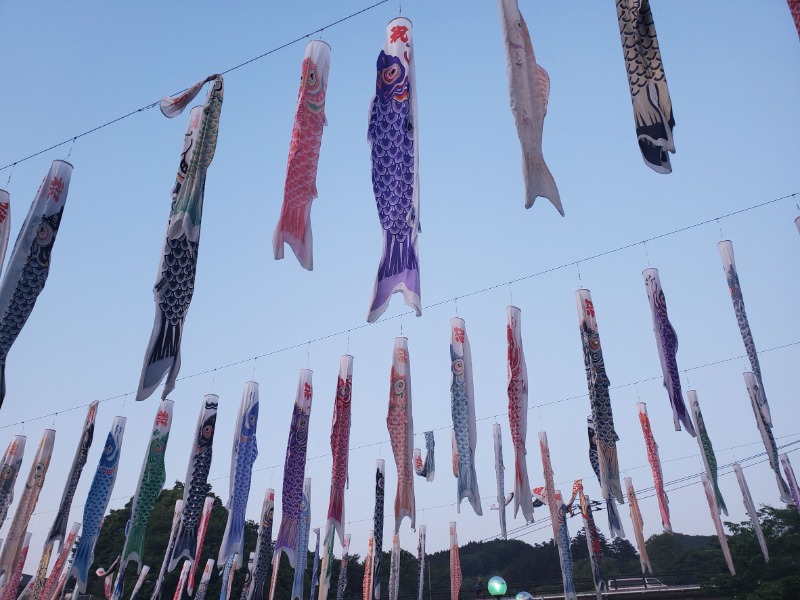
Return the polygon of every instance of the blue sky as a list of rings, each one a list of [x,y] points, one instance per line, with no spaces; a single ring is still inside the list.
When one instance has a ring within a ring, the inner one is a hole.
[[[508,490],[513,455],[507,420],[505,314],[510,301],[521,308],[529,379],[528,462],[532,486],[543,483],[536,432],[547,430],[557,483],[566,491],[581,476],[589,495],[600,496],[587,456],[585,419],[589,411],[574,296],[578,286],[592,290],[610,380],[617,426],[621,469],[640,489],[653,485],[634,404],[646,401],[668,483],[703,469],[694,439],[672,429],[641,271],[657,266],[680,343],[678,362],[684,372],[683,387],[696,389],[720,465],[763,452],[742,379],[744,353],[715,243],[723,237],[733,240],[743,290],[764,374],[779,444],[800,440],[795,374],[800,356],[795,300],[800,293],[795,200],[787,200],[535,277],[524,277],[799,191],[797,150],[800,44],[785,2],[652,3],[677,123],[672,175],[656,175],[639,158],[613,2],[521,3],[538,61],[551,75],[551,95],[544,130],[543,153],[562,194],[564,219],[542,198],[525,211],[520,151],[509,106],[503,39],[495,2],[404,2],[401,9],[414,23],[420,134],[422,318],[414,318],[396,296],[380,322],[363,328],[382,243],[370,182],[367,113],[386,24],[399,10],[391,1],[322,33],[332,52],[317,198],[313,206],[314,272],[305,272],[289,253],[280,263],[272,259],[271,237],[279,212],[304,44],[297,43],[227,75],[219,141],[208,175],[196,289],[184,335],[182,377],[174,393],[175,419],[167,453],[167,482],[184,478],[191,437],[202,397],[212,391],[221,397],[212,478],[215,492],[226,500],[235,415],[245,381],[254,377],[261,385],[260,447],[247,515],[257,519],[265,487],[275,487],[278,513],[285,444],[299,368],[313,368],[315,390],[306,473],[312,478],[312,527],[324,526],[330,477],[329,430],[340,354],[354,354],[352,445],[346,507],[353,552],[364,553],[371,522],[374,460],[387,461],[387,514],[391,514],[396,473],[385,426],[392,340],[401,333],[409,338],[417,446],[424,430],[437,429],[437,476],[432,484],[416,478],[417,522],[427,524],[430,551],[448,546],[447,522],[456,518],[460,543],[498,536],[498,520],[485,497],[483,517],[454,509],[455,481],[450,473],[449,318],[464,317],[472,345],[478,419],[477,469],[482,496],[495,496],[491,423],[503,423]],[[55,457],[32,524],[31,569],[54,515],[85,411],[69,408],[124,394],[99,406],[95,444],[76,496],[72,519],[78,520],[103,441],[115,414],[128,417],[121,470],[110,506],[118,509],[133,495],[157,398],[138,403],[133,399],[153,318],[152,290],[187,116],[169,121],[154,108],[76,141],[70,155],[75,171],[47,285],[8,358],[6,400],[0,415],[0,446],[21,430],[29,437],[25,473],[44,427],[57,429]],[[94,127],[368,6],[350,0],[336,3],[218,5],[206,2],[127,6],[96,3],[4,3],[0,9],[5,31],[0,43],[5,85],[0,167]],[[12,241],[50,161],[67,156],[69,144],[15,166],[8,189],[12,197]],[[714,533],[702,488],[696,483],[670,492],[673,528],[684,533]],[[744,469],[757,503],[778,503],[777,489],[766,463]],[[726,473],[719,482],[734,521],[746,519],[735,477]],[[661,530],[654,497],[641,500],[647,536]],[[531,543],[549,540],[550,528],[537,525],[521,538]],[[418,538],[404,521],[400,544],[412,551]],[[624,523],[631,534],[626,505],[620,507]]]

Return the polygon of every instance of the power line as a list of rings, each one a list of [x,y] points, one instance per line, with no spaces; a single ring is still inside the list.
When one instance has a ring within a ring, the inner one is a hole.
[[[220,72],[222,76],[268,56],[301,41],[360,15],[388,2],[390,0],[381,0],[373,4],[283,44]],[[158,105],[160,101],[155,101],[74,136],[8,164],[0,169],[0,171],[7,169],[69,143],[73,143],[78,139],[86,136],[133,116],[151,109]]]
[[[681,233],[691,229],[796,197],[800,192],[796,192],[689,225],[654,236],[641,241],[627,244],[586,257],[500,283],[496,284],[424,306],[424,309],[434,308],[460,299],[484,293],[522,281],[547,274],[629,249],[645,243]],[[243,359],[180,377],[176,381],[182,381],[205,375],[269,357],[339,336],[347,335],[348,339],[351,332],[360,330],[371,326],[376,323],[362,323],[354,326]],[[78,405],[8,424],[0,427],[2,429],[54,416],[89,406],[90,401]],[[685,372],[744,358],[745,354],[681,370]],[[588,394],[581,395],[532,406],[530,410],[584,397]],[[132,396],[136,391],[131,391],[99,399],[100,403]],[[385,323],[391,320],[414,314],[412,310],[380,319],[377,323]],[[659,379],[660,375],[612,387],[616,389]],[[800,340],[760,351],[763,353],[798,345]],[[505,412],[477,419],[485,420],[497,417]]]

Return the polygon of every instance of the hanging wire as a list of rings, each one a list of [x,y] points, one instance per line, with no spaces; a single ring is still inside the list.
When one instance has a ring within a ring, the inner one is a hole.
[[[579,287],[582,287],[582,282],[580,266],[580,261],[576,261],[575,264],[577,271],[578,279],[579,283]]]
[[[219,72],[220,75],[225,75],[306,39],[327,29],[338,25],[390,1],[388,0],[381,0],[375,3],[312,31],[227,69]],[[0,168],[0,172],[19,163],[26,161],[81,138],[133,116],[151,109],[158,105],[160,101],[155,101],[81,133],[29,155]],[[180,93],[187,90],[183,89]]]
[[[17,163],[15,161],[11,166],[10,164],[11,170],[10,168],[9,174],[6,185],[6,187],[10,186],[11,181],[14,169]]]
[[[310,362],[310,357],[311,343],[313,343],[309,340],[307,343],[308,347],[307,348],[307,359],[306,368],[309,368]]]
[[[649,253],[647,247],[647,240],[643,240],[642,243],[646,257],[648,268],[651,266],[650,263]]]
[[[77,138],[75,136],[72,140],[72,144],[70,146],[66,159],[68,161],[71,155],[71,153],[74,147],[75,142]]]
[[[722,228],[719,218],[716,219],[716,220],[719,230],[720,235],[720,239],[725,239],[725,237]]]

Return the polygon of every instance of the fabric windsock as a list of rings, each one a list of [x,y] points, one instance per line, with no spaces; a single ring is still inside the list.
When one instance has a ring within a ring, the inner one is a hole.
[[[337,587],[336,600],[344,600],[347,583],[347,566],[349,558],[350,534],[345,534],[345,538],[342,551],[342,556]]]
[[[426,525],[420,525],[419,530],[418,555],[418,587],[417,600],[423,600],[424,581],[425,571],[425,553],[426,531]]]
[[[14,488],[21,466],[26,444],[26,436],[20,435],[15,435],[5,450],[0,467],[0,473],[2,473],[2,477],[0,477],[0,525],[4,524],[7,515],[14,498]]]
[[[720,511],[717,505],[713,487],[706,473],[701,473],[700,478],[706,497],[711,515],[725,560],[731,574],[735,576],[735,569],[722,522],[720,518]]]
[[[52,253],[63,215],[74,166],[64,160],[54,160],[40,186],[18,235],[0,284],[0,408],[6,395],[5,365],[8,354],[30,315],[39,296],[45,286],[51,265]]]
[[[514,306],[507,306],[507,317],[508,416],[515,456],[514,517],[521,508],[526,522],[533,522],[533,508],[527,467],[525,442],[527,430],[528,396],[528,383],[527,370],[522,343],[521,326],[521,310]]]
[[[497,507],[499,516],[501,535],[503,539],[507,539],[507,534],[505,504],[505,498],[504,467],[502,449],[502,437],[500,424],[496,423],[493,426],[493,436],[495,456],[495,463],[497,490]]]
[[[645,403],[640,402],[636,404],[641,427],[646,444],[647,454],[653,476],[655,489],[662,521],[662,526],[665,532],[670,533],[672,532],[669,509],[669,500],[664,487],[662,469],[658,450],[658,446],[654,438]]]
[[[215,563],[214,559],[209,558],[206,563],[195,595],[194,600],[205,600],[208,587]]]
[[[416,516],[413,471],[413,439],[414,435],[411,389],[411,380],[410,361],[407,337],[397,337],[394,344],[391,373],[391,382],[388,411],[386,420],[393,454],[397,469],[397,488],[394,506],[395,525],[394,532],[399,532],[400,525],[405,516],[410,519],[412,531],[414,529]]]
[[[183,499],[178,499],[175,504],[172,523],[166,551],[150,600],[159,600],[161,596],[161,589],[175,542],[178,527],[182,516],[183,504]]]
[[[321,40],[308,41],[302,65],[301,80],[287,166],[283,201],[279,220],[273,235],[273,250],[275,259],[282,259],[284,255],[284,243],[289,245],[303,268],[313,270],[313,250],[310,214],[312,202],[317,196],[316,180],[324,127],[327,123],[325,108],[331,49],[327,43]]]
[[[268,487],[263,501],[254,561],[252,582],[248,590],[248,600],[263,600],[265,588],[272,572],[273,550],[272,534],[274,518],[274,489]]]
[[[741,467],[738,463],[733,463],[733,468],[742,493],[744,506],[751,520],[751,523],[766,563],[770,561],[766,541],[759,519],[757,510],[754,503]]]
[[[612,495],[610,495],[606,502],[606,509],[609,527],[609,531],[612,538],[619,537],[625,537],[625,533],[616,503]],[[596,439],[596,434],[592,415],[587,416],[587,429],[589,445],[589,459],[596,476],[599,483],[601,482],[601,477]]]
[[[370,104],[367,137],[370,148],[373,190],[383,237],[382,250],[367,320],[374,323],[387,308],[393,293],[401,293],[407,305],[414,309],[417,316],[421,316],[420,274],[418,240],[420,228],[419,157],[419,136],[414,56],[411,21],[399,16],[388,23],[383,48],[377,59],[376,93]]]
[[[0,593],[0,600],[15,600],[17,596],[17,592],[29,550],[32,533],[26,531],[20,540],[19,553],[12,568],[5,574],[6,580],[5,584]]]
[[[691,436],[695,437],[696,433],[684,402],[680,380],[680,375],[677,363],[678,337],[668,317],[666,299],[662,288],[658,270],[654,268],[648,268],[643,271],[644,283],[651,311],[653,326],[663,377],[663,385],[667,391],[673,414],[673,420],[676,431],[680,431],[682,425]]]
[[[50,600],[57,582],[62,572],[72,550],[80,528],[81,524],[77,522],[73,523],[62,544],[58,555],[48,578],[46,578],[37,597],[35,588],[32,594],[32,600]]]
[[[628,498],[630,517],[632,522],[643,575],[648,572],[652,574],[652,567],[651,567],[645,543],[643,529],[643,520],[631,479],[630,477],[625,477],[624,481]]]
[[[577,600],[577,592],[574,584],[573,571],[573,564],[567,520],[568,507],[561,501],[558,502],[558,545],[565,600]],[[561,497],[560,491],[556,490],[555,497]]]
[[[559,542],[558,513],[560,501],[556,497],[556,493],[554,483],[554,475],[551,462],[548,440],[546,432],[542,431],[539,434],[539,440],[544,479],[545,483],[545,498],[550,514],[553,539]]]
[[[172,600],[180,600],[183,595],[189,571],[191,570],[192,562],[191,560],[185,560],[183,564],[176,589]]]
[[[374,548],[374,534],[373,530],[370,530],[368,540],[367,553],[364,560],[364,573],[362,585],[362,596],[363,600],[367,600],[371,597],[372,591],[373,565],[373,561],[375,553]]]
[[[135,585],[130,596],[130,600],[135,600],[136,597],[141,587],[146,579],[150,569],[149,565],[143,565],[140,571]]]
[[[2,272],[2,268],[4,261],[10,235],[11,216],[10,215],[10,194],[5,190],[0,190],[0,273]]]
[[[771,427],[767,422],[759,406],[759,399],[761,396],[760,389],[756,375],[751,372],[745,372],[743,375],[753,411],[760,434],[765,447],[770,466],[775,474],[777,484],[779,489],[781,501],[787,504],[792,504],[793,502],[789,488],[781,475],[777,446]]]
[[[213,159],[218,137],[220,116],[223,100],[223,79],[221,75],[212,75],[176,96],[163,98],[160,102],[161,112],[169,119],[179,115],[196,96],[207,82],[211,82],[204,105],[192,108],[183,141],[183,146],[173,188],[168,221],[158,265],[158,270],[154,287],[155,315],[150,338],[146,348],[136,399],[143,400],[149,397],[166,377],[161,399],[165,399],[174,388],[181,365],[180,349],[185,321],[195,288],[195,283],[207,171]]]
[[[452,521],[449,523],[450,537],[450,582],[451,586],[450,593],[451,600],[459,600],[459,596],[462,582],[462,575],[460,562],[459,547],[456,529],[456,522]]]
[[[695,390],[687,390],[687,397],[689,401],[697,432],[697,439],[706,474],[711,482],[714,490],[717,506],[727,517],[728,513],[727,508],[718,485],[718,467],[716,458],[711,441],[706,428]]]
[[[293,404],[284,468],[281,509],[282,517],[276,540],[273,559],[276,565],[279,564],[281,552],[285,552],[292,567],[297,567],[298,544],[300,529],[300,520],[303,502],[303,488],[305,472],[308,437],[313,392],[312,383],[312,370],[301,368],[295,400]]]
[[[234,577],[235,567],[237,560],[237,554],[233,553],[229,557],[223,568],[221,579],[222,579],[219,600],[229,600],[231,597],[231,591]]]
[[[373,518],[373,526],[374,548],[372,563],[371,568],[372,573],[371,577],[372,585],[371,597],[375,600],[380,600],[381,594],[380,580],[381,578],[381,560],[383,549],[384,512],[385,498],[385,461],[382,459],[376,459],[376,471],[375,502]]]
[[[618,22],[632,103],[638,145],[645,164],[657,173],[667,174],[672,172],[670,153],[675,153],[673,133],[675,120],[649,0],[631,2],[627,0],[616,0]]]
[[[523,175],[525,188],[525,208],[531,208],[537,197],[546,197],[563,217],[564,212],[556,184],[543,158],[542,149],[543,126],[550,92],[550,80],[547,71],[536,62],[530,35],[526,22],[520,12],[517,0],[502,0],[498,2],[507,61],[507,70],[509,85],[510,104],[522,150]]]
[[[596,443],[600,485],[603,497],[607,500],[614,498],[618,503],[623,504],[623,492],[620,483],[619,468],[616,444],[619,438],[615,431],[613,415],[609,390],[610,382],[606,372],[599,335],[595,309],[589,289],[580,289],[575,292],[586,375]]]
[[[196,552],[195,554],[198,559],[201,555],[203,546],[213,507],[214,497],[210,496],[205,498],[198,527]],[[194,585],[197,566],[197,562],[193,561],[187,580],[187,589],[190,597],[194,591]],[[177,541],[180,530],[180,522],[176,536],[176,543],[175,547],[177,547]]]
[[[340,359],[340,363],[331,429],[330,441],[332,457],[330,498],[328,508],[328,525],[333,531],[338,533],[340,543],[343,543],[345,508],[345,490],[348,481],[349,461],[349,447],[351,420],[351,403],[353,359],[352,355],[343,355]]]
[[[236,554],[237,559],[233,569],[237,569],[241,566],[244,544],[245,513],[249,496],[253,465],[258,454],[257,441],[256,437],[259,411],[259,385],[253,381],[247,381],[245,385],[235,425],[231,459],[231,466],[229,482],[228,517],[217,560],[218,567],[225,568],[231,555]]]
[[[475,454],[477,435],[471,353],[470,345],[464,320],[458,317],[451,319],[450,353],[451,363],[451,410],[458,457],[458,466],[456,508],[459,513],[462,499],[467,499],[478,516],[482,515],[482,510],[475,466]]]
[[[7,532],[0,556],[0,574],[5,574],[8,588],[17,566],[26,536],[26,532],[32,515],[36,507],[41,490],[44,484],[52,456],[56,431],[51,429],[45,429],[36,452],[13,518]],[[16,587],[14,587],[14,597],[16,597]]]
[[[435,440],[433,431],[424,432],[426,447],[426,453],[423,461],[420,449],[416,448],[413,449],[413,458],[414,468],[416,475],[423,477],[429,482],[433,481],[435,476]]]
[[[398,534],[394,534],[392,544],[390,564],[389,588],[388,592],[389,600],[397,600],[399,592],[400,555],[400,543]]]
[[[583,490],[581,485],[580,498],[580,507],[583,520],[587,543],[592,574],[596,592],[600,592],[604,584],[601,568],[601,547],[598,533],[593,516],[589,496],[584,495]]]
[[[798,484],[791,464],[789,460],[788,454],[784,453],[779,455],[780,463],[783,468],[786,479],[794,505],[800,513],[800,491],[798,488]]]
[[[307,563],[308,547],[310,528],[311,492],[311,479],[306,477],[304,481],[301,510],[299,522],[298,540],[296,553],[297,555],[291,596],[292,600],[304,600],[304,582]]]
[[[314,556],[312,566],[311,589],[309,596],[310,600],[314,600],[316,594],[316,590],[319,584],[319,570],[320,548],[320,528],[315,528],[312,530],[316,537]]]

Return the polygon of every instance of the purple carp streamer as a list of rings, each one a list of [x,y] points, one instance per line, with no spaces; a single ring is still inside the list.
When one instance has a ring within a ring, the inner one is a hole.
[[[226,566],[231,555],[237,554],[235,569],[241,566],[244,542],[245,512],[250,490],[253,464],[258,454],[256,435],[259,411],[259,385],[253,381],[248,381],[245,385],[236,421],[232,452],[228,503],[226,507],[229,511],[225,529],[217,560],[217,565]]]
[[[641,567],[643,575],[647,572],[652,573],[652,567],[651,567],[645,543],[643,529],[643,520],[630,476],[624,479],[628,499],[630,515],[638,548]]]
[[[1,272],[4,261],[10,235],[10,227],[11,223],[10,212],[10,194],[5,190],[0,189],[0,272]]]
[[[9,509],[13,501],[14,495],[14,488],[21,466],[26,444],[26,437],[22,435],[15,435],[5,450],[0,467],[0,527],[4,524]]]
[[[345,498],[345,488],[348,484],[349,472],[349,446],[351,422],[351,403],[353,359],[352,355],[343,355],[340,359],[340,364],[331,428],[330,442],[332,457],[331,480],[331,489],[329,502],[327,527],[331,529],[331,536],[338,532],[339,542],[343,543],[344,536]]]
[[[0,408],[6,395],[5,365],[8,354],[30,315],[39,295],[44,289],[51,265],[51,257],[67,199],[73,166],[63,160],[54,160],[34,199],[17,238],[0,285]]]
[[[313,393],[312,382],[312,371],[308,369],[300,369],[298,384],[295,400],[292,406],[292,412],[284,468],[281,509],[282,517],[274,549],[274,560],[276,567],[279,563],[281,552],[285,552],[292,567],[296,567],[300,521],[303,501],[303,486],[305,474],[307,446]]]
[[[283,259],[285,242],[289,245],[303,268],[313,270],[313,252],[310,214],[312,202],[317,196],[316,180],[323,130],[327,122],[325,112],[325,101],[330,61],[331,46],[320,40],[312,40],[307,44],[303,61],[300,87],[289,152],[283,202],[279,221],[273,235],[273,250],[275,259]]]
[[[168,570],[174,570],[181,558],[187,558],[193,562],[188,581],[188,589],[190,596],[193,590],[194,579],[200,557],[198,545],[198,531],[207,494],[211,487],[207,480],[211,464],[219,398],[214,394],[208,394],[203,398],[188,462],[183,499],[183,510]]]
[[[518,0],[500,0],[498,3],[506,53],[509,84],[510,104],[522,150],[523,175],[525,188],[525,208],[531,208],[537,197],[546,197],[563,217],[564,213],[556,184],[544,160],[542,152],[543,123],[546,115],[550,89],[549,74],[536,61],[527,25],[519,10]]]
[[[384,515],[385,493],[385,461],[382,459],[376,459],[376,472],[375,503],[373,521],[373,531],[375,552],[371,567],[372,595],[373,600],[380,600],[380,591],[381,559],[383,548]]]
[[[459,546],[457,537],[456,526],[456,522],[452,521],[449,523],[450,539],[450,581],[451,585],[450,590],[450,594],[451,600],[459,600],[460,591],[462,580],[462,576],[460,562]]]
[[[767,427],[772,428],[772,420],[763,382],[758,355],[746,311],[736,265],[732,242],[727,239],[718,243],[718,248],[722,261],[727,283],[730,293],[735,314],[752,372],[755,376],[758,390],[757,406],[763,420]]]
[[[67,577],[74,576],[77,582],[77,588],[81,593],[85,593],[89,569],[93,561],[94,549],[117,476],[126,422],[126,418],[121,416],[115,417],[105,443],[84,507],[81,536],[75,551],[73,562]]]
[[[134,600],[147,577],[149,573],[150,567],[147,565],[142,566],[142,567],[132,592],[129,600]]]
[[[779,455],[780,461],[784,471],[793,502],[798,511],[800,512],[800,490],[791,464],[789,460],[788,454],[784,453]]]
[[[214,559],[209,558],[207,561],[197,589],[194,600],[205,600],[208,587],[215,563]]]
[[[15,558],[14,564],[10,571],[5,572],[6,582],[0,594],[0,600],[14,600],[17,596],[17,592],[22,574],[29,550],[32,533],[26,531],[20,541],[19,553]]]
[[[615,500],[623,505],[623,492],[620,484],[618,459],[616,444],[619,438],[615,430],[609,388],[610,382],[605,369],[595,311],[589,289],[578,289],[576,293],[576,297],[580,331],[582,344],[595,441],[597,449],[597,461],[602,495],[605,500]],[[608,512],[611,526],[611,511]],[[616,528],[612,527],[612,535]],[[590,445],[592,432],[590,430]]]
[[[268,487],[263,501],[254,561],[252,582],[248,590],[248,600],[263,600],[265,587],[271,574],[273,557],[273,548],[272,533],[274,517],[274,489]]]
[[[305,477],[302,493],[302,500],[298,531],[297,555],[291,596],[292,600],[303,600],[304,592],[303,593],[305,573],[307,566],[308,545],[310,529],[311,478]]]
[[[38,594],[35,588],[32,592],[32,600],[50,600],[54,592],[55,586],[63,571],[73,547],[81,526],[79,522],[74,522],[62,543],[49,577],[44,581],[41,589]]]
[[[751,520],[752,525],[761,549],[765,562],[769,562],[769,555],[765,537],[759,521],[758,513],[754,503],[741,467],[738,463],[733,463],[733,468],[742,493],[744,506]]]
[[[394,344],[390,394],[387,418],[387,426],[398,474],[398,479],[394,508],[395,524],[393,532],[397,533],[403,518],[408,517],[411,522],[411,528],[415,530],[415,504],[413,470],[413,421],[411,387],[410,360],[408,349],[408,340],[404,337],[397,337]]]
[[[419,530],[418,555],[418,587],[417,600],[423,600],[423,599],[425,564],[425,553],[426,531],[426,525],[420,525]]]
[[[336,600],[344,600],[347,583],[347,567],[349,556],[350,534],[346,534],[344,539],[343,550],[337,586]]]
[[[697,439],[705,471],[712,483],[718,508],[727,516],[728,512],[722,495],[718,485],[718,467],[716,458],[711,441],[706,428],[695,390],[687,390],[687,397],[689,401],[695,423],[697,434]]]
[[[497,508],[499,516],[501,535],[503,539],[507,539],[506,513],[505,508],[506,504],[504,486],[504,476],[505,470],[503,461],[502,446],[502,437],[500,424],[496,423],[493,426],[493,437],[495,457],[496,482],[497,486]]]
[[[371,149],[372,171],[372,184],[383,235],[383,247],[367,322],[375,322],[387,308],[392,295],[397,292],[402,293],[406,304],[415,310],[417,316],[421,316],[420,279],[418,249],[419,217],[420,213],[417,92],[410,20],[399,16],[388,23],[384,47],[377,60],[376,93],[370,105],[367,139]]]
[[[728,543],[720,517],[720,511],[717,505],[714,491],[710,481],[706,473],[701,473],[700,478],[705,493],[712,519],[714,523],[715,527],[723,554],[731,575],[735,575],[735,569],[729,548]]]
[[[218,137],[220,113],[223,101],[223,78],[219,75],[212,75],[176,96],[163,98],[160,102],[161,112],[169,118],[179,115],[196,96],[206,82],[211,82],[205,104],[191,109],[174,187],[168,222],[158,269],[157,280],[153,290],[156,309],[152,333],[146,349],[136,400],[144,400],[152,394],[166,375],[166,380],[162,393],[162,400],[174,389],[181,363],[180,345],[186,317],[194,291],[207,169],[213,160]]]
[[[36,452],[13,518],[7,532],[0,556],[0,576],[4,573],[7,581],[6,588],[10,585],[11,579],[14,575],[26,535],[27,528],[38,501],[39,496],[44,483],[52,456],[56,431],[51,429],[45,429]],[[16,586],[13,591],[16,598]]]
[[[388,594],[389,600],[397,600],[399,592],[400,555],[400,543],[398,534],[394,534],[393,537],[390,564],[390,572],[388,590]]]
[[[696,433],[688,414],[683,398],[678,367],[676,357],[678,349],[678,338],[675,330],[669,320],[665,296],[661,284],[658,269],[648,268],[643,271],[645,287],[651,310],[654,332],[663,375],[663,384],[668,394],[673,413],[673,420],[676,431],[680,431],[682,423],[689,435],[695,437]]]
[[[507,306],[507,326],[508,414],[512,440],[515,454],[515,467],[514,516],[516,516],[520,508],[527,523],[533,522],[533,508],[527,467],[525,442],[527,431],[528,393],[528,383],[527,370],[522,343],[521,324],[521,310],[514,306]]]
[[[631,96],[638,144],[645,164],[658,173],[667,174],[672,172],[669,153],[675,153],[673,134],[675,121],[649,0],[615,0],[623,51]]]
[[[780,493],[781,501],[787,504],[793,504],[790,491],[786,483],[781,476],[777,446],[771,427],[767,422],[759,406],[760,390],[757,379],[754,373],[746,371],[743,375],[750,399],[757,425],[763,441],[770,466],[775,474],[777,483]]]
[[[539,440],[547,504],[550,512],[553,537],[558,547],[565,595],[566,599],[573,600],[577,598],[572,574],[573,568],[569,534],[567,529],[566,518],[567,509],[561,497],[560,492],[555,491],[554,480],[554,474],[551,461],[548,439],[546,432],[542,431],[539,434]]]
[[[626,537],[615,501],[611,495],[606,501],[606,507],[608,516],[609,530],[612,538],[617,537]],[[599,462],[596,440],[596,434],[592,415],[587,416],[587,426],[589,446],[589,459],[598,481],[601,482]]]
[[[456,510],[460,513],[461,501],[466,498],[477,515],[483,515],[475,465],[475,452],[477,437],[471,351],[464,320],[455,316],[451,321],[450,351],[451,363],[451,409],[458,459]]]
[[[311,583],[310,600],[314,600],[319,582],[319,570],[320,548],[320,528],[314,528],[313,531],[316,537],[315,548],[312,569]]]
[[[414,448],[413,453],[414,470],[417,475],[425,478],[429,482],[433,481],[435,477],[435,440],[433,431],[424,432],[426,451],[424,462],[422,458],[421,452],[418,448]]]
[[[654,438],[649,418],[647,412],[646,404],[641,402],[636,405],[642,430],[646,445],[648,460],[650,464],[653,476],[655,489],[662,521],[662,526],[665,532],[670,533],[672,532],[669,509],[669,500],[666,492],[664,486],[662,469],[658,450],[658,446]]]
[[[370,596],[372,588],[373,569],[374,549],[374,531],[370,529],[368,539],[368,546],[367,553],[364,560],[364,574],[362,582],[362,596],[363,600],[368,600]]]
[[[45,543],[52,544],[63,541],[66,534],[66,529],[74,495],[87,459],[89,450],[93,441],[96,414],[99,402],[94,400],[89,406],[72,465],[68,473],[67,479],[59,508]]]
[[[174,548],[178,527],[182,516],[183,504],[183,499],[178,499],[175,504],[171,528],[166,550],[163,561],[156,580],[154,589],[151,596],[151,600],[158,600],[161,595],[161,587],[168,568],[171,555]]]

